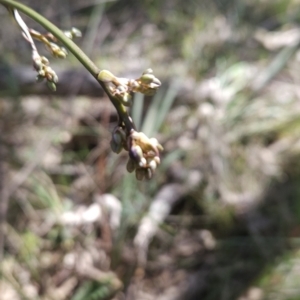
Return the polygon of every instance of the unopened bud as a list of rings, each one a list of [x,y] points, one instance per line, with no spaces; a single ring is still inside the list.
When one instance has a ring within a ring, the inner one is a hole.
[[[47,72],[45,74],[46,79],[50,82],[53,82],[53,75],[51,73]]]
[[[112,139],[113,139],[115,143],[120,144],[124,143],[123,142],[123,137],[122,133],[118,130],[116,130],[113,132]]]
[[[141,147],[137,145],[133,146],[132,146],[129,152],[130,157],[136,161],[140,161],[143,157],[143,152]]]
[[[128,172],[131,173],[136,169],[136,162],[133,160],[129,158],[129,159],[126,166]]]
[[[53,53],[55,57],[59,58],[64,59],[67,57],[67,53],[61,49],[58,50]]]
[[[48,81],[47,80],[47,85],[50,90],[54,92],[56,91],[56,84],[54,82]]]
[[[107,70],[102,70],[98,75],[98,80],[102,81],[103,82],[107,83],[111,82],[115,80],[115,76],[109,71]]]
[[[158,156],[156,156],[153,158],[157,165],[159,165],[161,161],[160,162],[160,157]]]
[[[143,168],[147,165],[147,162],[145,158],[143,157],[142,157],[139,162],[139,166]]]
[[[52,82],[57,83],[58,83],[58,77],[55,72],[54,74],[53,72],[52,77]]]
[[[60,50],[60,47],[56,44],[52,42],[50,43],[49,43],[48,47],[49,47],[51,51],[55,53],[56,51]]]
[[[154,171],[155,169],[156,171],[157,165],[157,164],[155,160],[154,159],[152,160],[148,163],[150,169]]]
[[[64,34],[70,39],[74,38],[73,37],[73,34],[69,31],[64,31]]]
[[[49,64],[49,60],[44,56],[41,56],[41,61],[44,65],[48,65]]]
[[[119,154],[121,151],[123,147],[122,148],[122,143],[118,143],[113,140],[115,139],[112,139],[110,143],[111,148],[114,153]]]
[[[74,27],[72,27],[71,32],[74,37],[78,37],[77,38],[82,36],[82,34],[80,30]]]
[[[149,85],[150,88],[156,89],[161,86],[161,83],[159,79],[155,78],[153,80]]]
[[[121,96],[121,101],[124,106],[130,107],[132,104],[132,97],[129,93],[125,93],[123,96],[122,98]]]
[[[40,57],[38,57],[34,59],[33,62],[33,66],[35,70],[40,71],[42,69],[43,65],[42,61]]]
[[[145,74],[141,76],[140,81],[144,84],[148,84],[152,83],[154,79],[156,79],[154,75],[152,74]]]

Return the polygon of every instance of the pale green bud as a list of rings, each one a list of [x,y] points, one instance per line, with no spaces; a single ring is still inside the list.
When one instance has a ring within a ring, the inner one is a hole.
[[[97,79],[105,83],[109,83],[115,80],[115,77],[110,71],[106,70],[102,70],[98,75]]]
[[[140,77],[140,81],[144,84],[148,84],[152,83],[155,78],[155,76],[151,74],[145,74]]]
[[[47,85],[50,90],[54,92],[56,91],[56,84],[54,82],[48,81],[47,80]]]
[[[60,49],[58,50],[57,50],[53,53],[55,57],[59,58],[64,59],[67,57],[67,53],[65,49],[65,51],[61,49]]]
[[[74,38],[73,37],[73,34],[69,31],[64,31],[64,34],[70,39]]]
[[[44,56],[41,56],[41,61],[44,65],[48,65],[49,64],[49,60]]]

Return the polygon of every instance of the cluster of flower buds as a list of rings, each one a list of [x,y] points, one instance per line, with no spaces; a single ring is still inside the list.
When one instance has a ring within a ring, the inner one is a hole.
[[[57,90],[56,89],[56,84],[58,81],[58,77],[53,69],[49,66],[49,62],[47,58],[43,56],[36,54],[33,58],[33,65],[38,74],[36,78],[37,81],[43,81],[45,78],[47,81],[47,86],[53,91]]]
[[[112,135],[112,138],[110,144],[112,151],[118,154],[120,153],[122,149],[128,150],[126,141],[127,137],[126,136],[126,132],[124,128],[118,125],[118,126],[114,128]]]
[[[80,30],[74,27],[72,27],[71,30],[65,31],[64,30],[64,34],[70,39],[73,40],[74,38],[78,38],[82,37],[82,34]]]
[[[42,34],[36,30],[30,29],[29,31],[32,37],[33,38],[43,43],[46,47],[53,57],[65,59],[68,53],[67,50],[63,47],[59,46],[57,43],[57,39],[50,33]]]
[[[99,80],[105,83],[109,89],[112,95],[116,97],[124,106],[132,106],[132,97],[131,92],[138,92],[142,93],[146,95],[153,95],[160,86],[161,82],[153,74],[152,69],[147,69],[140,78],[136,79],[119,78],[112,74],[110,71],[104,70],[101,71],[98,76],[98,80]]]
[[[35,69],[38,73],[36,80],[39,81],[47,80],[47,85],[52,91],[56,91],[56,83],[58,82],[58,78],[54,70],[50,67],[49,62],[47,58],[39,55],[34,44],[33,47],[33,64]],[[28,29],[30,36],[34,39],[42,42],[54,57],[64,59],[68,54],[67,50],[63,47],[57,44],[57,39],[50,33],[42,34],[37,31],[32,29]],[[73,28],[69,31],[64,31],[65,35],[69,38],[72,39],[76,37],[81,37],[81,33],[77,28]],[[28,36],[24,37],[28,40]],[[30,43],[32,44],[33,42],[31,39]]]
[[[108,88],[111,94],[119,100],[122,105],[127,106],[131,106],[132,104],[132,98],[131,91],[129,88],[128,84],[129,80],[125,78],[119,78],[112,74],[110,71],[106,70],[102,70],[98,75],[98,80],[102,81]]]
[[[124,149],[129,152],[129,160],[127,164],[127,169],[129,173],[135,171],[136,177],[138,180],[151,179],[155,171],[160,162],[159,152],[163,150],[163,148],[155,138],[149,138],[142,132],[138,132],[133,129],[126,129],[124,125],[119,125],[113,130],[112,139],[110,144],[112,149],[115,153],[120,153],[122,149]],[[132,98],[131,94],[134,92],[140,92],[146,95],[153,95],[162,83],[153,75],[153,71],[151,69],[147,69],[140,78],[136,79],[118,78],[109,71],[103,69],[98,75],[98,80],[104,83],[112,96],[119,100],[122,105],[127,106],[132,106]]]
[[[132,129],[129,135],[127,135],[125,130],[122,126],[117,126],[114,130],[112,135],[112,139],[110,144],[112,149],[116,153],[120,153],[122,149],[124,149],[129,152],[129,159],[127,165],[127,171],[131,173],[131,172],[135,171],[136,177],[139,180],[148,179],[152,178],[155,171],[160,162],[159,152],[163,150],[163,147],[158,143],[157,139],[153,138],[149,138],[142,132],[138,132]]]
[[[129,85],[130,85],[130,89],[134,92],[139,92],[141,93],[149,96],[154,95],[157,90],[161,85],[161,84],[160,80],[153,75],[153,70],[149,68],[145,71],[143,73],[141,77],[135,80],[130,80]]]
[[[156,138],[148,138],[143,132],[139,132],[132,130],[128,138],[128,142],[129,160],[127,164],[127,169],[129,173],[135,171],[136,177],[139,180],[148,179],[152,178],[155,171],[160,162],[159,152],[163,150],[163,147],[159,143]]]

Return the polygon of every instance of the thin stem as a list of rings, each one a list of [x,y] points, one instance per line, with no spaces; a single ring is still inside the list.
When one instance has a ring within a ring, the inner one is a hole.
[[[15,8],[22,12],[34,20],[41,25],[47,30],[53,34],[60,42],[64,44],[68,49],[84,66],[96,79],[100,70],[78,46],[62,32],[59,28],[49,21],[44,17],[32,9],[23,4],[13,0],[0,0],[0,3],[7,5],[7,6]]]
[[[4,5],[9,8],[13,8],[17,9],[34,20],[55,36],[82,64],[95,78],[99,83],[102,87],[108,96],[118,112],[120,118],[124,123],[128,132],[132,129],[134,129],[134,125],[132,121],[131,121],[125,108],[111,93],[104,83],[97,78],[100,70],[89,58],[79,47],[62,32],[59,28],[49,21],[44,17],[32,9],[23,4],[13,0],[0,0],[0,3]]]

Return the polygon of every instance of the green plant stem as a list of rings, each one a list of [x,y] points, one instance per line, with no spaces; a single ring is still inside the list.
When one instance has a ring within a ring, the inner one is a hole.
[[[120,118],[124,123],[128,132],[132,129],[134,129],[134,124],[129,118],[127,111],[123,105],[112,95],[106,85],[101,81],[97,79],[100,70],[89,58],[75,43],[71,40],[56,26],[44,17],[32,9],[25,5],[16,1],[12,0],[0,0],[0,3],[9,8],[14,8],[20,11],[34,20],[55,36],[82,64],[95,78],[99,83],[102,87],[108,96],[118,112]]]
[[[41,25],[47,30],[53,34],[60,42],[64,44],[68,49],[84,66],[96,79],[100,70],[96,66],[76,44],[71,40],[56,26],[49,21],[44,17],[32,9],[23,4],[16,1],[10,0],[0,0],[0,3],[7,5],[7,6],[15,8],[22,12],[34,20]]]

